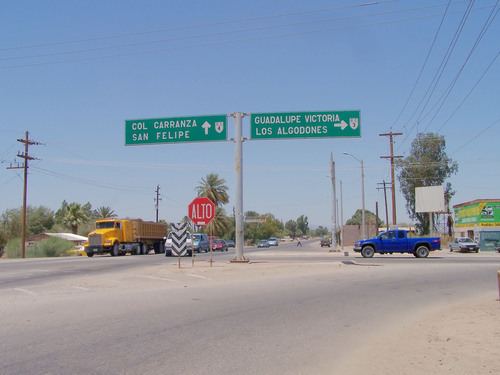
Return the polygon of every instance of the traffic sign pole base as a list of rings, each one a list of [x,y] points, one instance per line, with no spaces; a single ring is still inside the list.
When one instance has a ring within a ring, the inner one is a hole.
[[[230,260],[230,263],[249,263],[250,260],[247,258],[243,257],[241,258],[234,258]]]

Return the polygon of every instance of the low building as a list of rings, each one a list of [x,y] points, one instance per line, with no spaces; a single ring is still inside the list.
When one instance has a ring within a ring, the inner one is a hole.
[[[461,203],[453,206],[454,212],[454,233],[455,237],[468,237],[478,242],[481,250],[490,251],[494,251],[496,246],[500,246],[500,199],[477,199],[472,201]]]
[[[87,237],[74,234],[70,233],[51,233],[47,232],[41,234],[33,235],[29,237],[27,242],[27,246],[30,246],[39,241],[49,239],[47,238],[55,237],[63,239],[69,241],[73,242],[77,246],[81,246],[86,240],[87,242]]]

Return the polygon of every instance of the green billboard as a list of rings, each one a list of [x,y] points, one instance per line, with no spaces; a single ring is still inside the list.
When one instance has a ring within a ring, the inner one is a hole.
[[[459,227],[480,226],[500,226],[500,200],[481,200],[455,206],[454,208],[455,218],[455,226]]]

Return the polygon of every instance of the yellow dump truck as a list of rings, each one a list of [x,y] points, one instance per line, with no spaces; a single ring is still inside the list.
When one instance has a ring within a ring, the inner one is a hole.
[[[128,252],[135,255],[148,254],[151,249],[154,249],[155,253],[161,253],[165,251],[164,245],[167,234],[167,224],[148,221],[144,221],[140,219],[122,219],[110,218],[108,219],[101,219],[96,221],[96,229],[89,234],[87,243],[85,243],[85,251],[88,257],[92,257],[95,254],[109,253],[113,256],[124,255]]]

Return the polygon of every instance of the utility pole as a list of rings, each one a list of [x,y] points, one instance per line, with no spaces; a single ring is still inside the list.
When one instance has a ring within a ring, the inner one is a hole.
[[[240,112],[234,112],[229,115],[234,118],[235,134],[234,138],[235,146],[235,161],[236,187],[235,222],[235,257],[230,262],[237,263],[248,263],[249,259],[244,256],[244,222],[243,199],[243,146],[244,138],[242,132],[242,119],[248,114]]]
[[[17,139],[17,141],[24,144],[24,152],[18,152],[17,157],[24,159],[24,161],[22,164],[18,163],[15,165],[10,164],[10,166],[6,169],[24,169],[23,199],[22,214],[22,231],[21,248],[22,258],[26,258],[26,239],[27,217],[27,197],[28,175],[29,161],[38,159],[29,155],[29,145],[41,145],[42,143],[34,141],[29,139],[29,132],[26,130],[24,139]]]
[[[161,200],[160,195],[160,187],[158,184],[155,190],[156,196],[155,200],[156,218],[156,222],[160,221],[159,220],[159,201]]]
[[[389,226],[388,211],[387,199],[386,190],[387,182],[386,184],[385,179],[382,183],[378,183],[378,185],[383,185],[383,188],[382,187],[378,187],[377,190],[381,190],[382,188],[384,191],[384,195],[385,211],[386,225],[386,229],[389,230]]]
[[[332,221],[332,243],[333,251],[337,251],[337,236],[336,238],[337,230],[337,220],[336,187],[335,164],[333,160],[333,153],[331,153],[330,162],[330,175],[332,186],[332,213],[331,217]]]
[[[341,251],[344,251],[344,228],[343,209],[343,193],[342,180],[340,180],[340,226],[341,228],[340,233]],[[348,252],[344,252],[344,256],[348,256]]]
[[[390,159],[391,173],[392,200],[392,224],[395,226],[397,223],[396,210],[395,187],[395,167],[394,158],[403,158],[400,155],[396,156],[394,154],[394,136],[402,135],[404,133],[396,132],[392,132],[392,130],[388,133],[383,133],[378,136],[388,136],[390,143],[390,156],[381,156],[381,158],[386,159]]]

